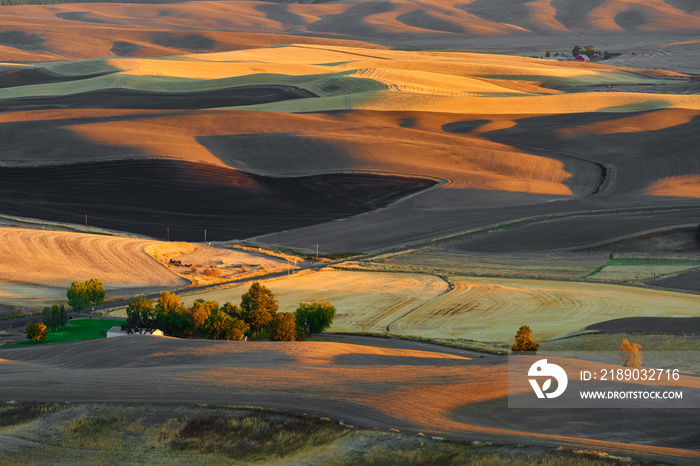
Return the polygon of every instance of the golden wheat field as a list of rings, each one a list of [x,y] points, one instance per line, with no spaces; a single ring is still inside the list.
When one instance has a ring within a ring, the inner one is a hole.
[[[540,340],[556,338],[584,330],[588,325],[615,318],[648,316],[667,317],[692,317],[697,315],[697,296],[617,285],[518,279],[450,277],[455,287],[450,289],[445,281],[433,275],[383,272],[358,272],[328,270],[264,282],[278,297],[281,311],[292,312],[300,301],[330,301],[338,310],[330,331],[388,333],[438,338],[469,339],[487,342],[511,342],[520,325],[529,325],[533,330],[533,338]],[[187,295],[184,300],[188,304],[199,299],[238,303],[247,286]]]

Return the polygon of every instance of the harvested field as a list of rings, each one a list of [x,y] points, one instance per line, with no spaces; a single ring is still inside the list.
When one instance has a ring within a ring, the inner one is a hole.
[[[293,311],[299,301],[329,300],[338,310],[330,332],[370,332],[440,338],[470,339],[485,342],[511,343],[519,326],[530,325],[536,340],[556,338],[582,330],[589,325],[619,317],[694,317],[698,315],[697,296],[633,287],[586,283],[489,278],[449,277],[455,288],[448,290],[445,282],[432,275],[370,272],[324,271],[288,278],[264,282],[279,298],[281,311]],[[184,297],[186,305],[197,299],[238,303],[247,286],[194,294]]]
[[[234,249],[195,243],[167,242],[146,246],[146,252],[178,274],[198,286],[211,284],[229,280],[244,278],[261,274],[292,270],[297,270],[297,266],[285,260],[278,259],[256,252],[247,252],[239,248]]]
[[[10,51],[26,60],[40,60],[46,57],[81,58],[108,55],[113,42],[129,40],[140,43],[140,56],[160,56],[186,50],[220,50],[303,41],[321,43],[362,40],[368,43],[430,48],[465,47],[464,36],[469,37],[469,47],[495,49],[508,47],[523,52],[536,50],[543,55],[546,47],[571,51],[570,37],[583,37],[583,42],[604,38],[603,44],[619,45],[623,32],[635,51],[648,42],[658,46],[639,54],[641,58],[656,57],[672,64],[677,48],[683,48],[700,26],[695,7],[684,0],[638,0],[622,3],[615,0],[591,1],[583,5],[575,0],[558,0],[552,3],[532,2],[523,3],[450,0],[428,3],[410,0],[390,3],[374,2],[312,2],[286,5],[259,1],[247,2],[189,2],[155,5],[89,4],[4,7],[0,18],[12,34],[4,43]],[[26,51],[27,46],[16,38],[21,31],[40,36],[43,41]],[[666,48],[661,47],[667,44],[679,44]],[[80,42],[79,36],[89,39]]]
[[[105,228],[134,232],[166,240],[168,228],[170,241],[202,240],[204,229],[208,232],[207,238],[213,241],[240,238],[346,217],[381,207],[399,198],[434,185],[433,181],[413,178],[354,174],[320,175],[296,178],[274,178],[254,175],[216,166],[164,160],[135,160],[25,168],[6,168],[0,171],[0,212],[12,215],[79,223],[87,213],[90,224]]]
[[[435,276],[423,274],[400,274],[360,272],[324,271],[264,282],[277,296],[282,312],[292,312],[300,302],[329,301],[337,308],[336,322],[347,322],[346,326],[357,325],[358,331],[383,330],[397,316],[429,301],[447,291],[448,287],[446,282]],[[222,304],[228,301],[238,304],[243,293],[247,291],[249,285],[192,294],[183,296],[183,302],[188,306],[196,299],[215,300]],[[331,330],[343,330],[336,325]]]
[[[621,410],[538,410],[537,415],[523,416],[522,412],[506,408],[507,376],[504,359],[494,356],[474,358],[475,354],[409,342],[379,341],[365,345],[338,343],[273,343],[196,341],[140,336],[0,350],[2,380],[0,398],[21,401],[101,403],[196,404],[242,405],[294,410],[341,420],[356,425],[452,438],[507,443],[543,444],[596,450],[618,455],[691,464],[699,458],[697,438],[688,438],[684,432],[692,431],[697,421],[691,410],[626,410],[621,424]],[[43,386],[50,381],[55,388],[48,393]],[[123,377],[126,369],[131,377]]]
[[[607,263],[609,256],[608,252],[569,252],[538,254],[474,253],[458,250],[447,245],[425,248],[395,255],[381,256],[367,263],[359,263],[359,267],[382,270],[396,268],[403,270],[413,270],[451,275],[457,275],[544,279],[555,280],[576,280],[588,275]],[[353,266],[353,262],[342,264],[349,267]]]
[[[260,243],[306,249],[322,244],[325,252],[370,251],[457,234],[518,219],[594,211],[606,212],[589,236],[600,242],[615,240],[619,221],[632,234],[652,228],[679,226],[678,219],[663,211],[671,207],[697,206],[693,182],[697,169],[693,154],[686,149],[696,142],[700,100],[686,90],[695,83],[690,76],[655,74],[605,66],[456,52],[416,52],[302,44],[282,47],[188,55],[165,58],[121,58],[6,66],[0,104],[11,110],[3,115],[0,131],[8,140],[1,157],[6,164],[108,160],[130,158],[171,158],[230,167],[255,175],[294,176],[328,174],[341,170],[441,180],[439,189],[419,193],[407,200],[382,209],[362,207],[311,220],[292,208],[280,224],[220,230],[220,239],[251,238]],[[114,222],[112,227],[161,236],[163,226],[156,217],[147,229],[143,220]],[[596,241],[571,242],[541,234],[538,239],[557,249],[594,246]],[[209,220],[193,221],[187,210],[199,210],[199,196],[192,195],[183,209],[192,229],[202,229]],[[646,213],[638,223],[617,215],[627,209]],[[28,74],[34,81],[22,86],[12,72]],[[502,245],[498,234],[476,240],[492,242],[491,249]],[[172,192],[166,196],[185,204],[182,193]],[[524,242],[533,237],[529,230],[520,228]],[[343,222],[328,221],[367,212]],[[528,251],[515,241],[508,247]],[[661,144],[667,156],[656,157]],[[472,251],[493,251],[477,245]],[[150,206],[156,213],[168,207]]]
[[[146,252],[147,248],[159,244],[153,241],[91,234],[12,228],[0,228],[0,290],[3,301],[28,303],[27,298],[41,298],[47,301],[65,300],[67,289],[73,281],[99,278],[105,285],[107,297],[124,296],[151,291],[176,288],[189,284],[188,280],[181,278],[151,258]]]

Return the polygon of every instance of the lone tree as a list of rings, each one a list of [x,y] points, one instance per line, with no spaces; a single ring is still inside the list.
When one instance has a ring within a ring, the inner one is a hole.
[[[295,341],[297,334],[297,328],[295,316],[291,313],[279,313],[274,316],[271,327],[270,336],[273,341]]]
[[[532,331],[529,326],[521,326],[515,336],[515,342],[512,347],[512,351],[536,351],[540,345],[531,338]]]
[[[623,366],[633,368],[641,368],[642,360],[643,358],[641,348],[641,344],[637,343],[630,343],[628,339],[624,339],[620,346],[620,361]]]
[[[254,333],[258,332],[271,323],[279,307],[278,303],[273,292],[258,282],[254,282],[250,287],[248,291],[241,297],[241,312],[246,322]]]
[[[27,339],[36,341],[41,340],[46,340],[47,336],[47,327],[42,323],[33,323],[28,326],[25,330],[27,334]]]
[[[320,333],[331,326],[336,312],[336,308],[327,301],[321,302],[316,301],[312,303],[300,302],[294,314],[296,319],[297,326],[303,331],[305,337],[313,333]]]
[[[67,292],[68,303],[78,315],[81,310],[91,305],[93,306],[97,306],[103,303],[105,298],[105,291],[103,283],[98,279],[91,279],[86,282],[78,281],[73,282]]]

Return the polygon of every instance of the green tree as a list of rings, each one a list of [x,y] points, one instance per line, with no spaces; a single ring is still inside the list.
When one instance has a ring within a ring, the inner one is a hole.
[[[51,307],[45,307],[42,312],[42,321],[50,330],[55,330],[59,327],[63,327],[67,322],[67,314],[64,305],[53,304]]]
[[[103,303],[105,298],[105,291],[103,283],[98,279],[91,279],[86,282],[78,281],[73,282],[67,292],[68,303],[77,313],[91,305],[93,306],[97,306]]]
[[[588,45],[590,46],[585,46],[585,53],[590,57],[596,53],[594,46],[592,46]]]
[[[209,339],[220,340],[242,340],[246,331],[250,328],[244,321],[232,317],[222,310],[218,309],[210,313],[203,326],[206,334]]]
[[[550,51],[549,49],[546,49],[546,52],[545,57],[549,57],[551,56]]]
[[[293,313],[277,313],[274,317],[272,321],[270,334],[272,341],[295,341],[297,333],[296,319]]]
[[[274,294],[267,288],[258,282],[254,282],[250,287],[248,291],[241,297],[241,309],[244,319],[250,326],[253,332],[257,333],[262,329],[270,324],[276,313],[279,308],[279,306]]]
[[[47,327],[42,323],[33,323],[28,326],[25,330],[27,334],[27,340],[46,340],[47,336]]]
[[[521,326],[515,336],[515,342],[511,349],[514,351],[537,351],[539,344],[534,341],[531,337],[532,331],[529,326]]]
[[[243,320],[244,319],[242,310],[236,305],[231,304],[233,303],[227,302],[222,306],[221,310],[223,311],[230,316],[234,318]]]
[[[623,366],[633,368],[639,368],[641,367],[643,356],[642,358],[641,344],[637,343],[630,343],[627,338],[623,340],[620,346],[620,361]]]
[[[85,283],[81,281],[74,281],[71,285],[67,292],[68,303],[73,309],[77,313],[89,306],[90,303],[88,291]]]
[[[320,333],[331,326],[336,312],[336,308],[327,301],[321,302],[316,301],[312,303],[300,302],[294,314],[296,319],[297,325],[303,332],[305,336],[315,333]]]
[[[46,327],[50,329],[54,328],[56,327],[52,324],[54,323],[53,318],[52,308],[48,306],[46,306],[42,311],[42,322]]]
[[[98,279],[91,279],[86,282],[86,288],[88,295],[88,300],[92,306],[97,306],[101,305],[104,301],[106,293],[105,291],[104,284]]]
[[[156,329],[156,313],[153,307],[153,302],[142,297],[132,299],[126,310],[127,318],[127,323],[121,326],[123,330],[130,334],[135,333],[143,334],[144,333],[149,333]]]
[[[188,309],[182,303],[180,298],[177,294],[166,291],[160,293],[158,301],[155,306],[156,318],[156,327],[171,336],[180,337],[186,337],[193,335],[193,321]]]
[[[64,305],[60,305],[60,313],[59,324],[62,328],[65,327],[68,322],[68,315]]]
[[[577,45],[573,48],[572,53],[573,57],[576,57],[581,54],[582,50],[582,48],[578,45]]]

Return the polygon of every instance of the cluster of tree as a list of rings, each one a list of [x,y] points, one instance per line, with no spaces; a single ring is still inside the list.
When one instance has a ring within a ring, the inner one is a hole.
[[[72,307],[74,311],[78,313],[89,306],[97,306],[103,303],[105,298],[105,291],[103,283],[98,279],[90,279],[85,282],[79,281],[74,281],[71,285],[67,292],[68,304]]]
[[[43,309],[42,314],[42,321],[44,325],[48,328],[52,330],[56,330],[60,327],[64,327],[68,321],[67,312],[64,305],[53,304],[52,306],[48,306]]]
[[[536,351],[540,345],[531,338],[532,331],[529,326],[521,326],[517,332],[515,336],[515,342],[512,347],[512,351]]]
[[[149,333],[158,329],[168,335],[182,338],[193,337],[200,337],[218,340],[241,340],[247,337],[258,340],[269,338],[276,341],[291,341],[303,339],[311,333],[321,332],[331,325],[335,314],[335,308],[327,302],[301,303],[295,313],[278,313],[279,306],[274,293],[256,281],[242,297],[240,306],[228,302],[221,306],[215,301],[196,300],[191,307],[186,307],[175,293],[167,292],[161,293],[157,302],[141,298],[132,299],[127,309],[127,323],[121,328],[129,333]]]
[[[601,52],[595,50],[594,46],[586,46],[582,48],[578,44],[573,48],[572,53],[573,57],[577,57],[581,54],[585,54],[591,58],[595,56],[601,56],[605,59],[609,59],[621,55],[621,53],[615,52],[610,52],[607,50],[601,53]]]
[[[102,304],[105,298],[105,291],[103,283],[98,279],[90,279],[85,282],[77,281],[73,282],[67,292],[68,303],[73,309],[77,313],[91,305],[96,306]],[[46,339],[46,335],[47,329],[56,330],[60,327],[64,327],[68,321],[68,316],[64,305],[53,304],[44,308],[42,312],[42,324],[32,324],[25,329],[27,333],[27,338],[31,340]],[[43,330],[36,326],[41,325]]]

